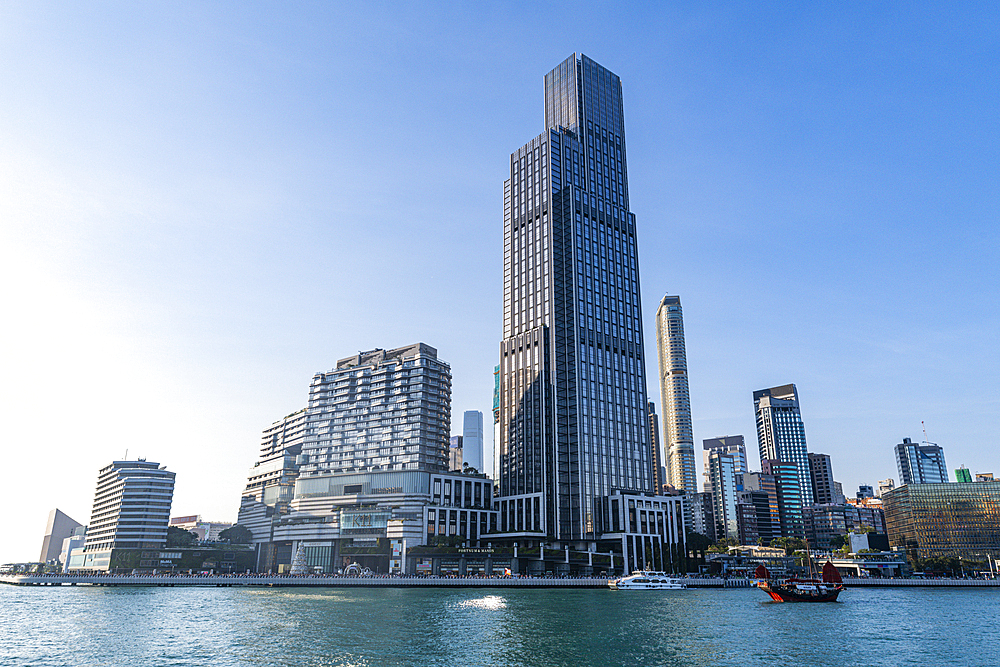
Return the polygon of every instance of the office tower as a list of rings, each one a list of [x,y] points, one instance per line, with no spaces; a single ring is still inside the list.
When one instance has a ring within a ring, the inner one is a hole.
[[[814,504],[832,504],[837,502],[836,497],[835,482],[833,478],[832,467],[830,456],[825,454],[808,453],[808,459]]]
[[[895,445],[895,451],[901,486],[909,484],[944,483],[949,481],[943,450],[940,446],[932,443],[914,444],[910,438],[904,438],[902,443]]]
[[[307,411],[307,432],[302,445],[303,460],[299,472],[300,478],[351,472],[382,470],[411,470],[444,471],[448,468],[448,445],[450,426],[451,372],[448,364],[438,359],[436,349],[423,343],[390,350],[376,349],[339,360],[333,370],[313,376]]]
[[[140,459],[132,461],[115,461],[100,469],[90,522],[87,529],[85,552],[107,552],[110,559],[110,550],[122,548],[157,549],[165,544],[176,473],[167,471],[161,464]],[[107,569],[102,562],[94,569]]]
[[[706,489],[706,493],[711,493],[716,539],[722,539],[739,540],[737,506],[738,502],[736,478],[737,460],[735,455],[720,448],[713,448],[706,451],[706,480],[709,484],[710,490]]]
[[[843,486],[841,482],[834,481],[834,492],[835,500],[834,502],[842,504],[846,501],[846,497],[843,491]]]
[[[449,457],[449,471],[461,471],[463,467],[464,454],[463,447],[463,436],[454,436],[450,438]]]
[[[658,416],[655,410],[655,403],[652,401],[648,401],[647,407],[649,426],[651,453],[654,475],[654,483],[657,494],[663,493],[663,486],[666,482],[663,473],[666,469],[663,465],[663,457],[661,453],[659,433],[659,425]]]
[[[464,412],[463,421],[462,449],[463,465],[467,464],[471,468],[480,473],[488,473],[484,468],[484,440],[483,415],[481,411],[470,410]]]
[[[881,498],[883,494],[889,492],[895,488],[894,480],[891,478],[885,480],[881,480],[877,482],[876,497]],[[972,481],[970,479],[964,481]]]
[[[805,509],[813,504],[803,502],[800,480],[800,471],[795,464],[774,459],[766,459],[761,461],[763,473],[773,476],[777,495],[781,533],[783,537],[805,538]]]
[[[621,82],[618,77],[586,56],[574,54],[544,77],[546,131],[510,155],[510,178],[504,182],[504,276],[503,339],[500,346],[500,506],[515,499],[510,515],[500,511],[510,525],[529,526],[553,540],[596,540],[611,520],[614,508],[602,501],[616,493],[651,494],[655,491],[648,429],[635,218],[629,210]]]
[[[716,535],[717,524],[715,519],[714,498],[712,492],[695,492],[687,495],[687,504],[690,528],[693,532],[705,535],[710,540],[715,541],[725,535]]]
[[[657,346],[659,365],[661,402],[665,435],[664,442],[668,478],[667,482],[679,490],[693,493],[697,491],[696,468],[684,334],[682,309],[679,296],[665,295],[661,301],[656,314]]]
[[[53,509],[49,514],[39,558],[39,562],[46,563],[53,560],[59,559],[64,540],[73,536],[76,529],[83,526],[58,509]]]
[[[750,504],[754,507],[754,511],[759,542],[768,546],[772,540],[782,536],[779,507],[776,482],[774,476],[761,472],[750,472],[743,475],[743,490],[740,494],[741,502]]]
[[[813,504],[813,494],[804,427],[801,417],[798,395],[794,383],[753,392],[759,450],[763,468],[765,461],[771,461],[773,466],[780,463],[780,474],[776,473],[782,518],[782,529],[786,536],[798,537],[804,530],[802,523],[804,519],[803,509]]]
[[[713,452],[729,453],[734,457],[735,474],[738,476],[749,471],[747,464],[744,437],[741,435],[720,437],[703,440],[705,491],[711,491],[711,481],[709,477],[709,458]]]
[[[891,547],[907,551],[907,555],[923,559],[933,557],[966,558],[982,562],[988,554],[994,559],[1000,556],[1000,523],[997,519],[1000,514],[1000,480],[968,483],[914,483],[904,484],[883,495],[884,518]]]
[[[873,487],[869,485],[860,485],[856,497],[857,501],[861,501],[874,498],[875,496]]]

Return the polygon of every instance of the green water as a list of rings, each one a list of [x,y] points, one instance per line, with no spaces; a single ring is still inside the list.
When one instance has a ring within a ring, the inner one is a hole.
[[[756,589],[618,592],[606,590],[372,589],[328,589],[106,588],[88,587],[28,588],[0,586],[0,665],[128,665],[297,666],[466,665],[630,665],[730,665],[743,667],[790,665],[1000,665],[1000,589],[930,589],[848,590],[836,604],[775,604]]]

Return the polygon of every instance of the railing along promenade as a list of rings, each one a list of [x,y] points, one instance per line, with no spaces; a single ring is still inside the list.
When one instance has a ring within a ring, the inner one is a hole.
[[[606,577],[581,578],[479,577],[393,576],[254,575],[197,575],[165,574],[149,575],[139,574],[73,575],[69,574],[51,575],[16,574],[12,575],[0,575],[0,583],[30,586],[61,586],[65,585],[189,587],[193,586],[224,587],[446,587],[607,588],[608,581]]]
[[[400,576],[266,575],[246,574],[236,575],[128,574],[79,575],[69,574],[0,574],[0,583],[28,586],[61,586],[90,585],[94,586],[211,587],[420,587],[497,588],[607,588],[608,577],[480,577]],[[924,579],[845,577],[842,582],[849,587],[1000,587],[1000,580],[982,579],[954,579],[946,578]],[[754,588],[754,580],[745,578],[689,577],[681,579],[691,588]]]

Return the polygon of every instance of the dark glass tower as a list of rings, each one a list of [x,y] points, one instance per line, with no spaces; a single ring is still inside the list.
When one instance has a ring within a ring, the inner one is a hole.
[[[500,493],[509,509],[502,522],[508,532],[539,532],[555,540],[593,540],[609,530],[608,503],[603,501],[614,491],[652,494],[655,490],[649,430],[634,216],[629,210],[621,83],[617,76],[584,55],[574,54],[544,77],[546,130],[510,156],[510,178],[504,184],[504,326],[500,354]]]

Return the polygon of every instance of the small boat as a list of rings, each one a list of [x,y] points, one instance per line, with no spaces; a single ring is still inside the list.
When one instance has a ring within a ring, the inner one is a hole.
[[[671,590],[686,589],[687,585],[680,579],[663,572],[649,571],[644,570],[634,572],[629,576],[608,580],[608,586],[614,590]]]
[[[783,580],[772,581],[770,574],[764,564],[758,565],[755,574],[757,587],[764,591],[776,602],[835,602],[840,594],[844,589],[841,576],[831,562],[827,561],[824,566],[822,579],[813,577],[804,579],[793,577]]]

